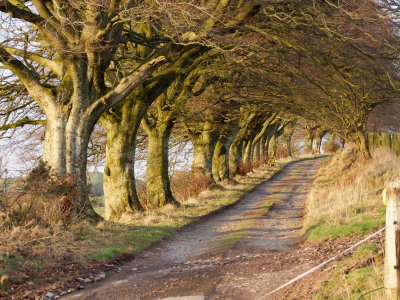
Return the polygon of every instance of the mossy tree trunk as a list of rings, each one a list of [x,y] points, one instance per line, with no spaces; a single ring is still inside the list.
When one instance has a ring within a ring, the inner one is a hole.
[[[193,130],[189,129],[187,125],[185,125],[186,129],[193,144],[193,152],[192,171],[195,175],[199,173],[208,178],[212,185],[214,181],[212,174],[212,161],[215,145],[217,141],[217,137],[216,133],[214,129],[214,124],[212,120],[208,119],[203,122],[198,130]]]
[[[283,120],[279,120],[281,121],[276,122],[272,128],[274,130],[270,132],[273,133],[270,139],[268,147],[268,156],[269,162],[274,163],[277,158],[277,140],[284,132],[285,128],[289,123],[290,125],[290,121]]]
[[[107,134],[106,153],[106,162],[104,172],[104,179],[103,183],[105,203],[105,218],[108,220],[116,220],[124,213],[143,209],[138,197],[136,187],[136,182],[134,170],[136,145],[136,136],[141,121],[149,106],[147,102],[136,101],[129,99],[123,106],[119,112],[105,113],[101,119],[101,123],[105,129]]]
[[[245,141],[243,149],[242,162],[247,165],[253,164],[252,163],[252,158],[253,140],[250,138]]]
[[[312,154],[313,150],[313,144],[314,136],[312,132],[308,131],[307,132],[305,138],[305,154],[310,155]]]
[[[284,130],[283,137],[286,149],[287,154],[286,152],[287,157],[291,157],[293,156],[292,151],[292,137],[294,132],[295,126],[295,122],[293,121],[294,122],[289,122],[291,123],[287,125]]]
[[[277,157],[276,155],[277,150],[277,146],[276,139],[277,139],[276,135],[272,135],[269,142],[268,147],[268,159],[270,163],[274,163]]]
[[[259,162],[260,160],[263,164],[266,160],[266,154],[265,147],[266,139],[265,134],[260,140],[258,143],[259,155]]]
[[[230,147],[235,137],[238,130],[237,125],[232,125],[227,129],[222,129],[219,136],[215,146],[212,163],[212,169],[214,181],[218,183],[229,181],[230,177],[229,166],[229,157]]]
[[[229,150],[229,173],[233,176],[237,174],[240,161],[241,157],[242,149],[241,149],[243,141],[245,140],[248,134],[250,134],[249,130],[252,124],[256,120],[257,114],[255,113],[248,113],[243,115],[238,124],[238,128],[236,136],[234,138]]]
[[[261,139],[255,142],[253,139],[253,156],[252,158],[253,162],[258,162],[262,161],[261,148],[263,147],[261,147],[263,140],[263,138],[261,138]]]
[[[142,125],[148,136],[148,145],[146,177],[147,197],[147,206],[152,209],[162,207],[168,204],[179,206],[179,202],[175,200],[171,188],[169,173],[169,142],[177,111],[185,102],[188,99],[187,94],[198,78],[192,72],[198,65],[193,63],[189,69],[174,80],[163,93],[159,94],[154,104],[149,110],[142,120]]]
[[[164,122],[156,127],[144,126],[148,135],[148,144],[147,163],[146,176],[147,198],[147,206],[152,209],[165,206],[166,204],[180,205],[174,198],[171,188],[169,176],[169,140],[173,125],[173,120],[164,120]]]
[[[292,150],[292,144],[291,146],[292,139],[292,135],[288,135],[290,134],[286,135],[284,139],[286,147],[286,153],[287,157],[293,157]]]
[[[277,113],[272,113],[272,114],[268,116],[266,120],[263,122],[262,126],[258,132],[255,136],[252,143],[253,151],[252,149],[253,155],[253,160],[259,162],[257,161],[261,161],[264,162],[265,158],[265,144],[266,136],[268,133],[268,129],[272,128],[271,127],[271,124],[275,121],[278,115]]]
[[[212,163],[212,167],[213,177],[215,181],[215,182],[219,183],[225,180],[229,179],[229,169],[227,165],[228,153],[228,149],[226,149],[226,138],[223,133],[218,139],[215,146],[213,158]]]
[[[362,157],[366,160],[368,160],[372,158],[369,148],[367,137],[365,130],[361,129],[358,129],[357,133],[356,131],[356,137],[355,142],[357,146],[358,150]]]

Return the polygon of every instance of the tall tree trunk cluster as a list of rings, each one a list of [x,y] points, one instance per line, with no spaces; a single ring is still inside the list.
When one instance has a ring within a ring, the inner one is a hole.
[[[381,147],[390,149],[398,155],[400,155],[400,133],[398,132],[390,133],[386,133],[370,132],[367,134],[369,147],[371,150]]]
[[[255,16],[261,6],[255,1],[218,1],[204,4],[203,9],[195,9],[196,16],[192,16],[199,32],[186,32],[190,13],[194,14],[192,5],[181,10],[185,26],[178,23],[171,26],[160,12],[152,21],[148,16],[150,3],[117,1],[100,4],[87,0],[78,5],[74,2],[64,1],[61,6],[57,1],[18,2],[7,0],[0,3],[0,12],[9,17],[0,30],[8,34],[9,41],[0,45],[0,68],[9,70],[5,74],[12,73],[32,99],[42,110],[46,119],[46,129],[43,161],[51,168],[53,176],[61,177],[70,176],[75,178],[80,192],[73,204],[77,215],[95,216],[94,212],[88,200],[86,189],[87,147],[94,127],[100,119],[107,133],[107,161],[105,169],[105,188],[107,196],[106,218],[113,219],[122,212],[142,208],[137,198],[133,175],[136,132],[144,114],[153,101],[174,82],[176,78],[189,72],[192,67],[211,58],[205,53],[215,53],[227,41],[221,40],[221,45],[217,47],[218,41],[214,40],[209,46],[204,43],[217,28],[221,29],[227,25],[232,28]],[[163,131],[159,128],[148,133],[152,149],[159,147],[164,148],[171,128],[170,123]],[[229,10],[230,22],[216,22],[223,19]],[[16,21],[20,29],[13,33]],[[158,197],[160,203],[169,202]],[[202,10],[208,13],[198,16]],[[174,6],[174,13],[180,13]],[[160,164],[166,162],[160,158]],[[134,16],[130,15],[135,10]]]
[[[107,1],[100,5],[95,1],[61,1],[30,1],[0,0],[0,12],[5,16],[0,30],[7,38],[0,44],[0,64],[2,69],[7,69],[1,79],[7,81],[11,74],[19,80],[24,89],[43,112],[46,123],[44,151],[43,159],[56,177],[73,176],[80,191],[74,202],[75,215],[96,216],[86,193],[87,151],[90,137],[96,124],[100,122],[107,133],[106,160],[104,172],[105,218],[109,220],[117,219],[124,213],[150,208],[157,208],[168,204],[179,205],[172,194],[168,171],[169,160],[168,153],[170,136],[185,103],[195,92],[199,78],[206,75],[221,55],[237,48],[246,39],[238,41],[241,26],[261,35],[268,49],[282,49],[277,57],[296,56],[299,52],[304,60],[319,54],[306,47],[298,47],[294,34],[287,35],[282,29],[282,38],[252,26],[250,20],[261,10],[275,9],[273,3],[269,9],[259,1],[198,1],[197,5],[181,3],[170,11],[148,14],[159,7],[150,1]],[[193,172],[208,177],[211,183],[229,182],[240,170],[240,166],[249,166],[259,162],[274,163],[277,157],[277,140],[283,134],[287,148],[287,155],[291,157],[291,141],[293,134],[293,120],[287,120],[269,107],[237,101],[240,109],[228,108],[216,115],[205,117],[194,126],[185,126],[194,149],[193,160]],[[134,169],[137,131],[141,125],[148,136],[147,187],[147,203],[141,203],[137,194]],[[363,157],[370,158],[368,138],[365,133],[365,119],[361,123],[347,122],[356,124],[350,133],[342,135],[355,143]],[[324,133],[318,125],[306,127],[305,150],[307,154],[319,154]],[[227,90],[232,81],[247,80],[232,72],[228,77],[218,64],[211,77],[218,77],[220,90]],[[332,82],[332,96],[342,89],[333,76],[325,78],[326,82]],[[185,7],[172,23],[170,16],[179,13],[179,7]],[[288,78],[292,79],[299,71],[288,71]],[[298,69],[312,64],[299,62]],[[321,26],[327,43],[325,22]],[[353,93],[353,83],[349,94],[370,94],[362,92]],[[300,15],[314,18],[310,14],[300,11]],[[323,61],[329,66],[330,62],[324,55]],[[319,102],[307,100],[307,106]],[[318,74],[330,76],[330,71]],[[317,49],[324,54],[324,46]],[[278,18],[267,18],[269,23]],[[339,80],[346,85],[349,80]],[[316,60],[320,68],[322,60]],[[357,96],[357,101],[366,98]],[[311,26],[318,33],[317,26]],[[340,43],[338,38],[332,44]],[[265,16],[257,16],[261,21]],[[209,93],[207,97],[216,96]]]
[[[257,113],[250,112],[243,113],[241,118],[223,126],[215,124],[214,129],[209,120],[205,120],[202,125],[196,131],[196,135],[192,133],[190,135],[194,148],[194,160],[193,167],[197,170],[204,170],[204,174],[208,174],[213,182],[218,184],[232,180],[235,175],[240,173],[240,164],[251,165],[256,163],[269,161],[267,158],[276,159],[276,139],[283,134],[286,122],[280,119],[277,113]],[[201,147],[197,146],[200,137],[202,142]],[[201,160],[196,158],[201,156]],[[206,152],[202,151],[207,148]],[[206,139],[201,138],[207,136]]]

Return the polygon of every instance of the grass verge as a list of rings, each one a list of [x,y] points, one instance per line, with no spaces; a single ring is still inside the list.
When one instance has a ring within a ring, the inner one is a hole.
[[[378,246],[372,243],[366,243],[368,244],[361,245],[354,254],[350,257],[338,262],[332,275],[329,281],[322,284],[320,291],[312,299],[334,299],[338,300],[345,299],[353,300],[360,299],[384,299],[384,290],[380,288],[383,287],[383,257]]]
[[[382,203],[382,191],[387,184],[399,179],[400,158],[387,149],[379,149],[373,152],[373,160],[367,161],[360,160],[353,148],[347,147],[333,156],[321,167],[308,197],[304,230],[309,241],[318,242],[328,239],[333,239],[347,237],[354,237],[354,243],[363,236],[383,227],[385,222],[385,208]],[[322,285],[319,292],[315,295],[315,299],[360,299],[382,299],[382,294],[379,288],[383,286],[383,268],[380,256],[382,251],[381,245],[369,244],[361,245],[352,256],[336,263],[334,271],[329,281]]]

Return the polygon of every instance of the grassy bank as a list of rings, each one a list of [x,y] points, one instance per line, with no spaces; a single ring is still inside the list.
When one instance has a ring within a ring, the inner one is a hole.
[[[119,223],[107,222],[101,222],[95,225],[84,222],[79,223],[67,228],[58,227],[44,228],[31,223],[24,226],[16,226],[0,236],[0,276],[4,279],[0,287],[5,295],[13,292],[12,287],[27,282],[31,285],[40,284],[41,275],[50,269],[55,269],[78,263],[83,265],[95,262],[100,262],[114,258],[123,253],[130,253],[137,254],[160,240],[202,217],[238,201],[244,194],[271,177],[285,166],[290,161],[280,161],[275,166],[262,168],[249,173],[245,176],[235,178],[238,184],[225,186],[224,190],[204,190],[199,196],[190,198],[182,202],[181,207],[167,206],[158,210],[126,214],[122,216]],[[268,210],[271,204],[269,202],[259,208],[260,214]]]
[[[347,147],[342,151],[332,156],[320,169],[307,200],[307,207],[304,230],[310,241],[318,242],[323,240],[354,236],[355,241],[367,233],[372,232],[384,226],[385,218],[385,208],[382,202],[382,191],[388,183],[399,179],[400,169],[400,159],[388,150],[380,149],[374,151],[372,160],[366,162],[358,159],[354,149]],[[380,258],[382,250],[381,245],[363,244],[354,255],[336,264],[334,273],[329,281],[323,285],[320,291],[315,297],[319,299],[357,299],[363,294],[383,286],[382,259]],[[361,299],[380,299],[381,289],[366,295]]]

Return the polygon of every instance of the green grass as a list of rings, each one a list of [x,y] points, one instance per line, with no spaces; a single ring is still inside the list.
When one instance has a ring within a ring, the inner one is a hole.
[[[379,250],[378,246],[368,242],[367,244],[361,245],[353,255],[337,263],[335,270],[330,280],[322,285],[321,288],[316,295],[314,295],[313,299],[322,299],[351,300],[359,299],[362,295],[379,288],[383,286],[383,265],[378,266],[372,265],[357,267],[357,264],[368,258],[375,257]],[[378,290],[367,295],[363,299],[384,299],[383,290]],[[349,271],[348,268],[352,266],[354,267]]]
[[[93,259],[97,261],[101,261],[114,258],[115,257],[124,250],[124,248],[118,247],[107,247],[103,248],[98,251],[90,256]]]
[[[325,221],[320,221],[318,224],[314,225],[307,229],[306,234],[309,239],[315,241],[320,241],[325,239],[334,238],[345,237],[357,235],[362,235],[371,232],[380,228],[384,225],[385,221],[384,218],[377,219],[367,216],[363,216],[360,221],[357,221],[345,224],[337,225],[332,225]]]
[[[0,257],[0,261],[4,262],[7,266],[11,268],[15,268],[18,263],[23,261],[23,258],[21,256],[11,255],[9,256],[4,256]]]
[[[4,292],[8,291],[13,283],[20,283],[24,282],[24,279],[13,276],[14,272],[19,271],[24,273],[33,272],[40,273],[43,269],[44,263],[41,261],[33,258],[29,259],[24,258],[20,256],[14,255],[8,256],[0,256],[0,277],[7,274],[11,278],[12,282],[11,281],[5,284],[0,284],[0,291]],[[1,299],[2,294],[0,292],[0,297]]]

